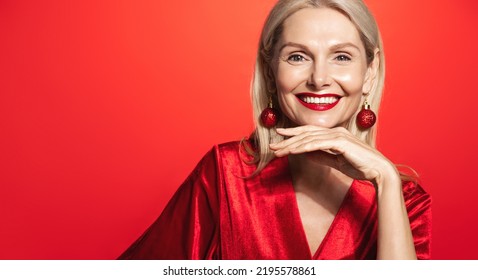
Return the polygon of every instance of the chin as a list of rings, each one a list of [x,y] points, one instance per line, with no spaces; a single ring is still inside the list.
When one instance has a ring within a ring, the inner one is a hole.
[[[328,128],[333,128],[338,126],[340,125],[335,122],[333,122],[329,120],[318,119],[315,119],[311,120],[305,120],[303,125],[311,125],[319,127]]]

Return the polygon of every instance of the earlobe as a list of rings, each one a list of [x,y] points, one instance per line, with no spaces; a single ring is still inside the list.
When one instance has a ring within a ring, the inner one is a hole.
[[[380,64],[380,51],[377,47],[374,52],[374,58],[372,62],[369,65],[366,73],[362,91],[365,93],[367,93],[371,92],[375,85],[377,80],[379,66]]]

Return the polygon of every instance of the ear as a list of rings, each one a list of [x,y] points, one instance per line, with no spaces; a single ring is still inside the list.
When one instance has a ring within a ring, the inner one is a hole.
[[[374,58],[372,62],[368,65],[367,71],[365,75],[364,82],[362,89],[363,94],[364,93],[370,93],[375,86],[377,79],[378,71],[380,63],[380,51],[377,47],[374,51]]]

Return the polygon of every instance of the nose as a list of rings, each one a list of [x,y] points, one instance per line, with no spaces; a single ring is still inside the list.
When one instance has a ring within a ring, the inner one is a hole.
[[[331,85],[331,80],[330,73],[328,67],[328,63],[324,60],[316,60],[312,65],[310,71],[308,82],[308,85],[318,89],[326,87]]]

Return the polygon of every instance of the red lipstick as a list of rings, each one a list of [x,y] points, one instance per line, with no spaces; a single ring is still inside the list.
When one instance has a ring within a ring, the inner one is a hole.
[[[296,96],[300,103],[304,106],[312,110],[319,111],[325,111],[331,109],[337,105],[340,100],[341,96],[337,94],[324,94],[304,93],[300,93],[296,95]],[[309,103],[304,100],[310,99],[308,100],[315,98],[328,98],[326,97],[331,97],[337,99],[332,103],[321,103],[313,102]]]

